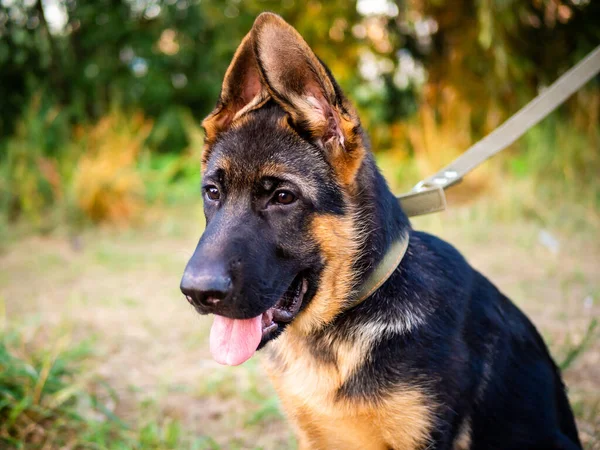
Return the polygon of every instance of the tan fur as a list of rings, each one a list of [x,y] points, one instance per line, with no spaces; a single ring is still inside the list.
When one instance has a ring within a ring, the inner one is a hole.
[[[361,222],[351,207],[356,175],[367,153],[361,136],[355,132],[360,121],[350,103],[336,99],[334,88],[324,68],[299,34],[279,17],[265,12],[258,17],[252,30],[241,43],[226,74],[218,107],[203,123],[206,131],[206,144],[203,159],[204,167],[209,156],[211,144],[219,133],[228,128],[240,127],[253,118],[249,112],[262,106],[270,98],[275,99],[285,110],[295,125],[302,124],[327,153],[339,183],[345,190],[347,210],[344,215],[319,215],[311,223],[311,233],[323,259],[324,266],[317,291],[310,303],[278,338],[265,347],[267,372],[296,431],[300,450],[319,449],[409,450],[426,448],[433,421],[433,404],[423,386],[398,386],[382,398],[351,399],[337,395],[340,388],[368,359],[374,339],[361,333],[343,340],[326,329],[345,308],[356,287],[353,265],[363,244]],[[316,332],[331,358],[315,359],[313,341]],[[287,168],[272,164],[262,168],[261,176],[280,176]],[[296,179],[292,181],[302,186],[303,192],[316,196],[315,189]],[[289,127],[287,117],[280,122],[281,127]],[[257,74],[261,83],[257,87]]]
[[[329,131],[331,119],[342,134],[321,143],[327,151],[341,184],[345,186],[351,186],[366,153],[362,140],[354,131],[359,122],[358,117],[350,103],[337,104],[335,90],[323,66],[298,32],[277,15],[264,13],[257,18],[253,27],[253,39],[263,82],[273,98],[277,99],[296,124],[301,124],[317,141]]]
[[[246,116],[248,112],[255,110],[259,108],[265,104],[270,98],[267,92],[263,90],[257,96],[253,98],[253,100],[236,113],[232,120],[232,125],[235,125],[237,120],[242,117]]]
[[[210,156],[210,151],[211,145],[220,131],[226,128],[229,123],[228,118],[226,114],[220,114],[224,111],[222,107],[217,107],[212,113],[203,120],[202,125],[205,133],[204,142],[204,150],[202,154],[202,167],[203,171]]]
[[[266,177],[280,178],[289,180],[301,189],[303,195],[314,201],[317,200],[318,191],[317,187],[307,181],[306,177],[301,176],[293,173],[290,173],[289,168],[282,164],[270,163],[262,166],[257,178],[260,179]]]
[[[245,36],[237,50],[225,74],[218,106],[202,123],[205,130],[205,145],[201,164],[205,167],[211,152],[211,145],[219,134],[229,128],[242,126],[248,118],[248,113],[262,106],[271,98],[276,98],[295,123],[300,123],[315,138],[325,135],[330,127],[330,121],[334,120],[341,134],[320,143],[326,150],[340,183],[351,191],[358,171],[366,154],[362,139],[354,131],[359,123],[358,117],[350,103],[336,104],[335,90],[323,66],[297,31],[278,16],[266,12],[258,17],[250,33]]]
[[[352,191],[354,187],[354,182],[359,169],[366,155],[366,150],[362,141],[359,137],[354,134],[355,120],[343,120],[341,124],[346,141],[346,147],[342,149],[338,147],[334,152],[333,157],[337,175],[343,185],[348,187]]]
[[[232,164],[231,160],[227,156],[221,155],[214,161],[215,167],[218,167],[226,173],[231,173],[232,168]]]
[[[307,339],[287,333],[268,347],[267,372],[281,400],[284,409],[296,432],[300,449],[341,449],[345,450],[360,449],[386,450],[392,447],[396,450],[425,448],[432,423],[431,401],[427,399],[424,391],[416,387],[399,387],[381,400],[362,401],[336,398],[336,392],[352,372],[364,362],[367,348],[356,342],[336,348],[336,363],[325,363],[315,360],[307,347]]]
[[[210,156],[210,147],[218,135],[225,130],[237,119],[248,112],[261,106],[268,98],[268,93],[262,85],[256,59],[253,52],[252,33],[248,33],[241,42],[225,74],[217,107],[202,123],[205,131],[205,147],[202,158],[203,167]]]
[[[334,89],[324,69],[308,45],[297,31],[280,17],[270,13],[263,13],[257,17],[253,27],[254,41],[259,59],[262,66],[261,75],[266,79],[266,84],[277,93],[288,92],[297,95],[305,94],[307,86],[317,83],[321,86],[313,86],[326,96],[327,101],[333,103],[334,97]]]
[[[312,224],[312,236],[318,244],[325,264],[321,277],[318,290],[307,308],[298,315],[290,328],[290,333],[297,333],[301,335],[306,335],[331,322],[341,311],[352,291],[355,283],[355,275],[352,265],[356,258],[361,244],[360,239],[361,234],[357,233],[354,214],[350,211],[343,216],[329,215],[316,216]]]
[[[457,437],[455,439],[453,445],[453,450],[469,450],[471,447],[471,422],[469,417],[464,419]]]
[[[432,423],[432,401],[426,397],[424,388],[413,386],[402,386],[389,393],[384,399],[364,401],[352,400],[336,397],[337,392],[353,373],[368,361],[372,340],[360,335],[350,340],[336,339],[335,332],[328,333],[326,326],[342,311],[354,285],[352,265],[360,244],[357,240],[356,219],[352,213],[342,217],[325,215],[315,219],[312,228],[314,238],[320,246],[325,265],[318,291],[308,307],[288,327],[285,333],[266,347],[267,358],[265,362],[268,374],[296,431],[300,449],[371,449],[376,450],[425,448]],[[315,330],[323,330],[319,335],[322,345],[332,352],[334,361],[317,360],[310,351]]]

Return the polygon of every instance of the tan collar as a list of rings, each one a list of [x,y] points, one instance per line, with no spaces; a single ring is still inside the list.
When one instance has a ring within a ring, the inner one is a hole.
[[[351,309],[361,303],[369,297],[386,282],[393,273],[400,263],[405,255],[409,245],[409,233],[406,232],[393,242],[387,252],[368,278],[354,295],[354,300],[351,301],[347,309]]]

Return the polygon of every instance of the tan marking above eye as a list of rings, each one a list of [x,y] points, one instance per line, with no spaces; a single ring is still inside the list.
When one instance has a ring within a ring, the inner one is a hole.
[[[318,199],[318,187],[313,184],[311,180],[304,176],[290,172],[290,168],[284,164],[274,163],[269,163],[260,168],[260,176],[263,178],[274,178],[288,181],[298,187],[303,197],[313,200]]]
[[[262,179],[261,180],[261,184],[264,190],[265,189],[266,191],[270,191],[274,188],[275,184],[273,180],[269,178],[264,178]]]

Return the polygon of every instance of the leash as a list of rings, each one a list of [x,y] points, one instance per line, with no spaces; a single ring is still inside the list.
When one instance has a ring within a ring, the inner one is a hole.
[[[445,190],[461,181],[463,177],[482,163],[506,148],[552,112],[591,79],[600,72],[600,45],[582,60],[559,78],[548,88],[522,108],[499,127],[471,147],[451,163],[433,175],[420,182],[409,192],[397,197],[404,212],[410,217],[446,210]],[[346,309],[351,309],[364,301],[383,285],[399,265],[406,253],[409,243],[409,234],[407,233],[393,242],[382,259],[369,277],[349,302]]]
[[[600,45],[582,60],[559,78],[550,86],[492,132],[471,147],[451,163],[433,175],[420,182],[409,192],[398,196],[398,200],[405,213],[410,217],[446,210],[446,203],[445,190],[462,180],[462,178],[482,163],[506,148],[547,116],[596,75],[600,72]]]

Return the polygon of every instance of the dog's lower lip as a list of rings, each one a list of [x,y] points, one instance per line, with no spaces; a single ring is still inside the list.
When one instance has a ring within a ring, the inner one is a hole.
[[[278,323],[287,323],[291,321],[298,312],[302,304],[303,299],[308,287],[306,278],[300,275],[297,276],[297,277],[290,287],[290,288],[295,287],[292,300],[289,304],[281,304],[285,302],[287,291],[275,305],[263,313],[263,329],[262,332],[264,337],[279,327]],[[298,276],[300,278],[297,282]]]
[[[272,322],[267,327],[263,328],[262,332],[263,336],[268,334],[274,331],[278,328],[278,325],[276,323]]]
[[[283,310],[274,309],[273,314],[273,320],[280,322],[288,322],[292,320],[294,316],[292,312]]]

